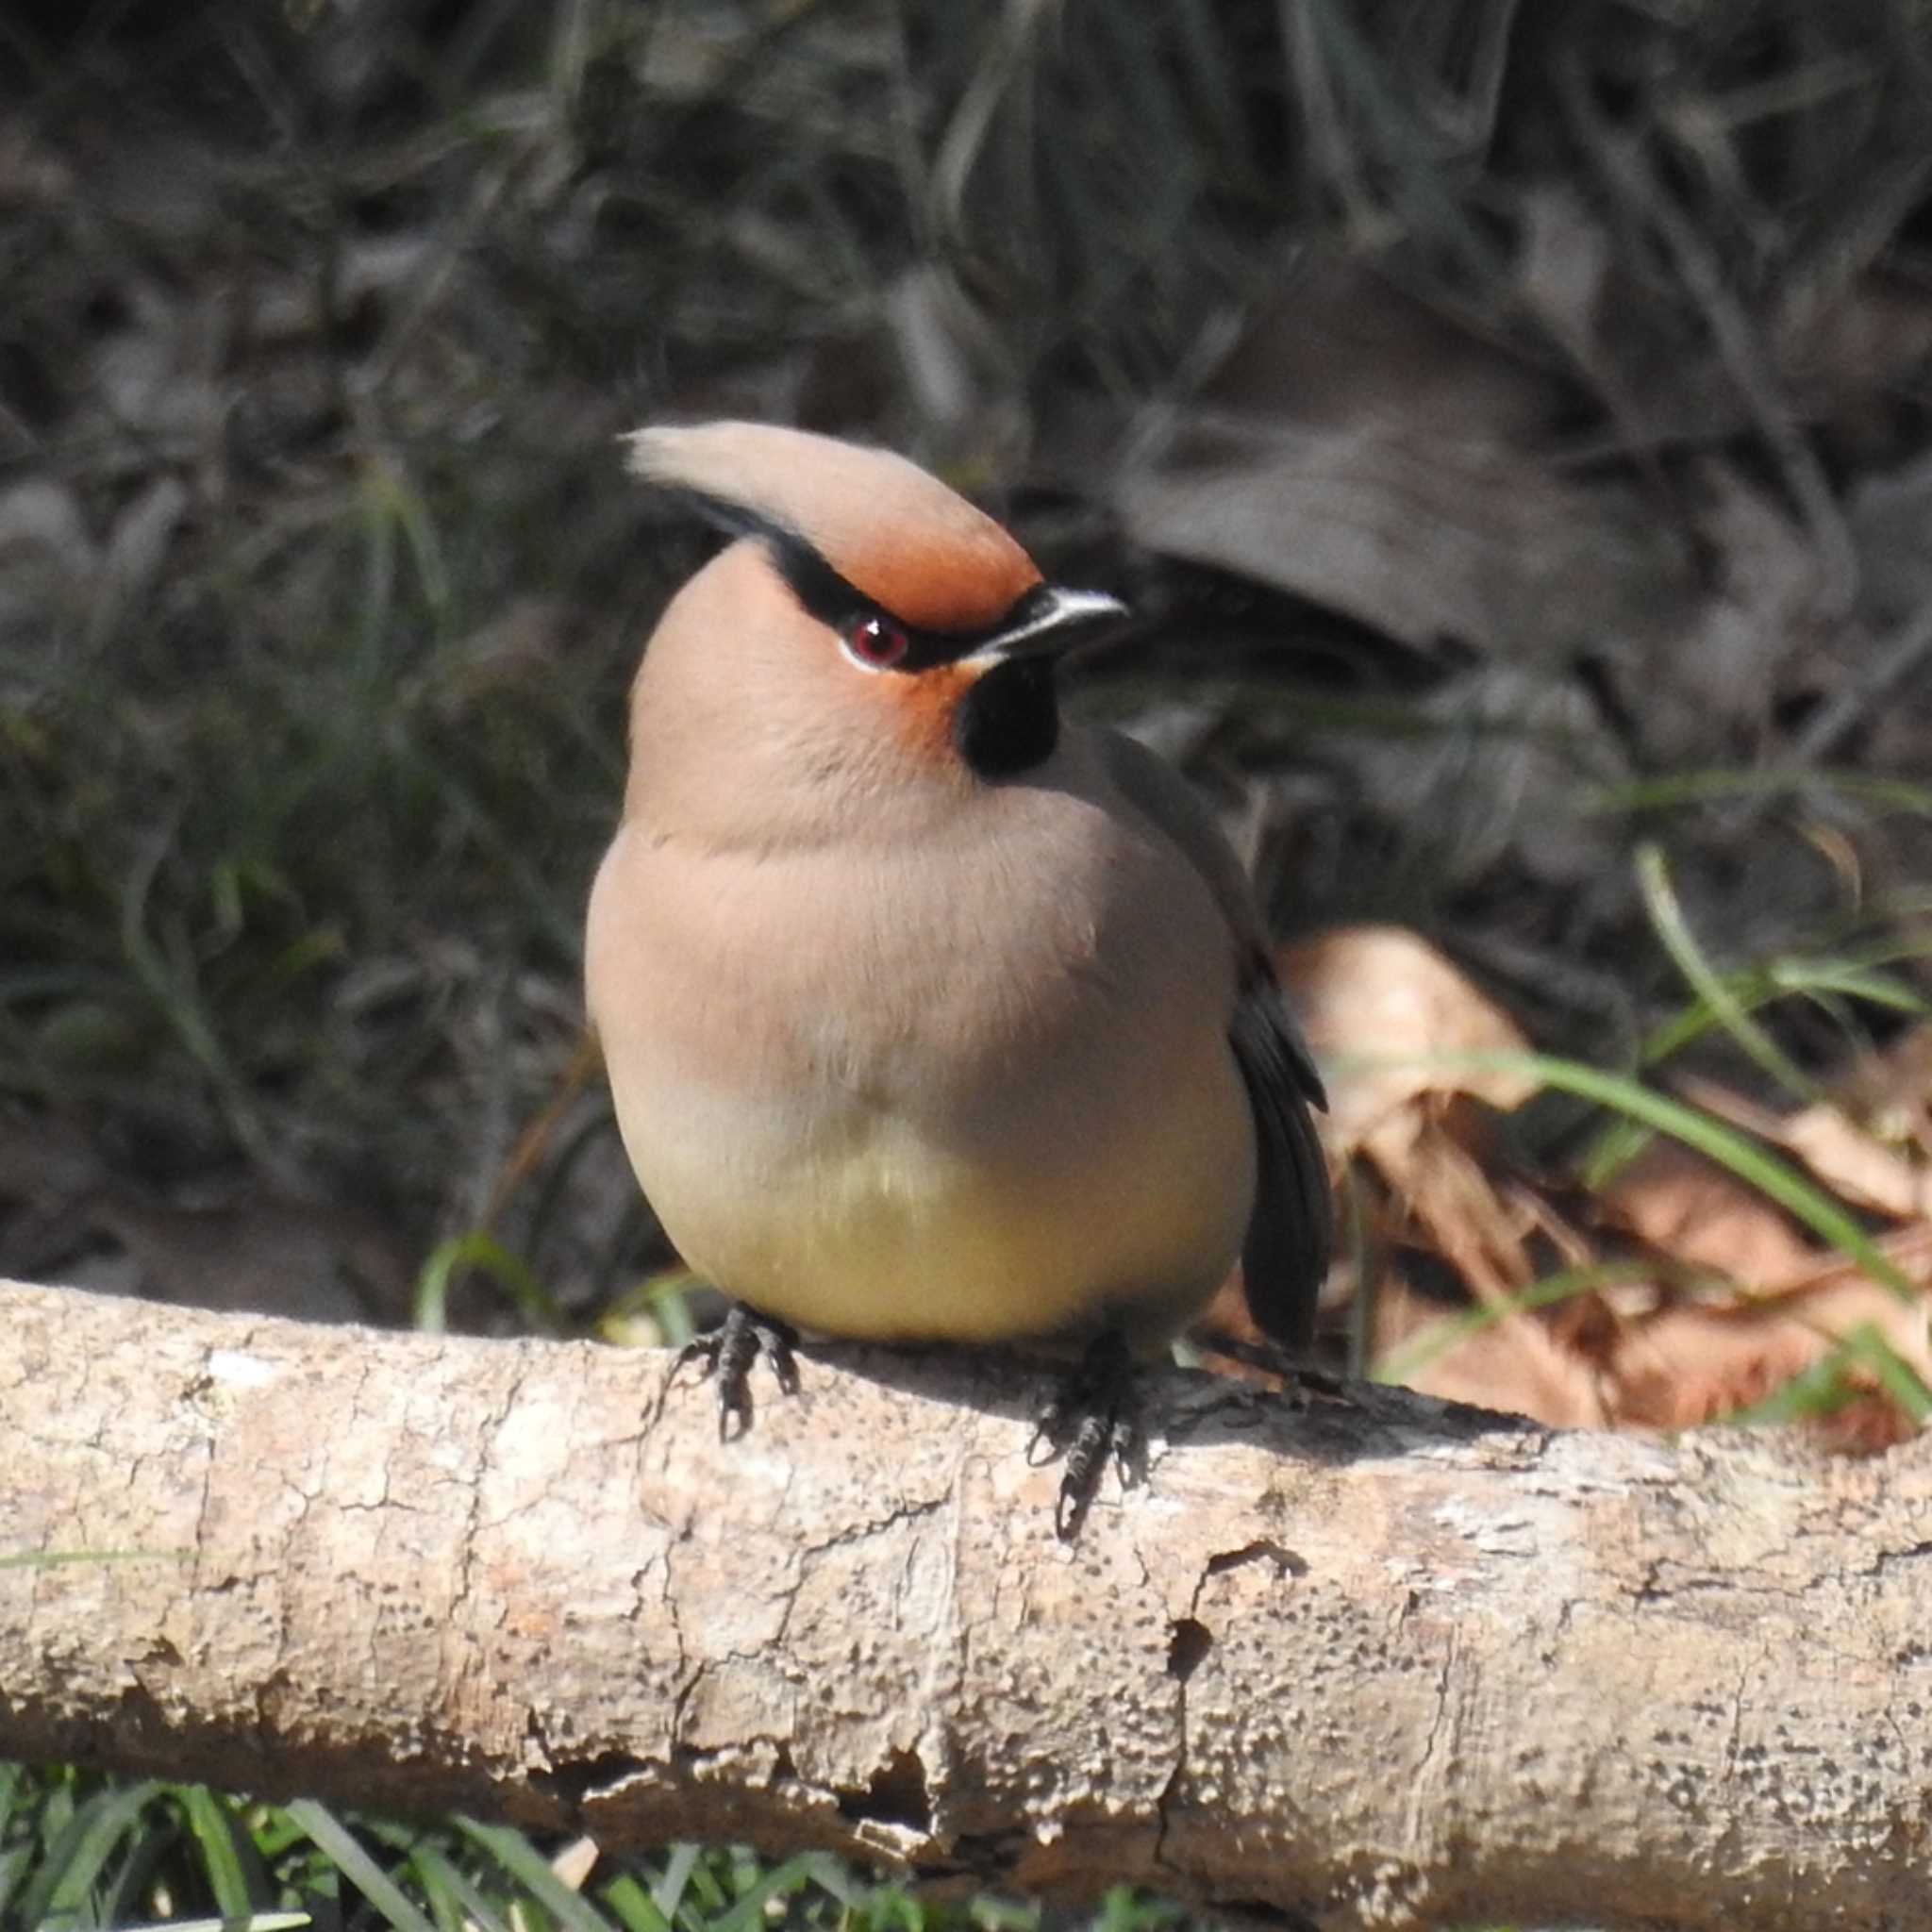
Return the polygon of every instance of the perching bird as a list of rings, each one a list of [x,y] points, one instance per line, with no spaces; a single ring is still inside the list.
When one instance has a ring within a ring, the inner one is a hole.
[[[1330,1195],[1308,1109],[1322,1087],[1281,998],[1246,877],[1204,805],[1174,770],[1126,736],[1062,723],[1054,688],[1054,658],[1121,625],[1125,608],[1108,595],[1053,588],[1002,526],[902,457],[787,428],[726,422],[641,430],[628,440],[635,474],[683,494],[737,539],[686,584],[661,617],[634,684],[625,811],[589,904],[586,982],[625,1146],[647,1197],[685,1260],[736,1304],[707,1355],[720,1384],[721,1419],[750,1420],[744,1376],[762,1342],[788,1389],[794,1328],[867,1341],[1052,1341],[1085,1351],[1042,1425],[1070,1454],[1058,1521],[1071,1534],[1106,1443],[1119,1447],[1127,1362],[1158,1351],[1206,1305],[1240,1254],[1257,1324],[1288,1347],[1305,1345],[1330,1245]]]

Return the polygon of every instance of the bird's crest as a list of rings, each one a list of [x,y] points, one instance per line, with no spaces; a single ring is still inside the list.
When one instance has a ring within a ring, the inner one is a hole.
[[[724,528],[766,539],[780,551],[780,561],[832,573],[865,602],[921,630],[969,633],[996,625],[1041,577],[1028,555],[1003,527],[927,472],[894,453],[778,425],[726,421],[692,425],[644,427],[626,438],[629,466],[643,481],[687,493]]]

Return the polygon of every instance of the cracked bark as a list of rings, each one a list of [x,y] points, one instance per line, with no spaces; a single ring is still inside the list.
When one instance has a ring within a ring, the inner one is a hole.
[[[804,1393],[784,1401],[760,1379],[751,1436],[721,1445],[712,1395],[652,1353],[374,1334],[3,1287],[1,1556],[64,1558],[0,1569],[0,1751],[419,1811],[444,1807],[630,1843],[746,1838],[773,1850],[819,1843],[1008,1886],[1082,1892],[1120,1878],[1326,1927],[1493,1920],[1728,1928],[1923,1927],[1932,1794],[1932,1456],[1918,1444],[1869,1464],[1815,1461],[1780,1438],[1568,1436],[1385,1390],[1301,1408],[1227,1383],[1175,1373],[1149,1391],[1149,1479],[1124,1498],[1109,1481],[1072,1550],[1051,1533],[1057,1472],[1024,1456],[1041,1377],[1011,1358],[837,1350],[803,1356]]]

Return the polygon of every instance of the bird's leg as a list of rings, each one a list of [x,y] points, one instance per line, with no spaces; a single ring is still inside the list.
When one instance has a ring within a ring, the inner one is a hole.
[[[1140,1431],[1133,1398],[1134,1363],[1123,1334],[1109,1327],[1098,1333],[1061,1380],[1038,1416],[1028,1459],[1045,1460],[1041,1452],[1065,1452],[1065,1463],[1055,1513],[1056,1532],[1063,1541],[1075,1538],[1095,1492],[1103,1464],[1111,1454],[1124,1486],[1129,1482]]]
[[[797,1341],[796,1331],[785,1323],[764,1316],[742,1302],[732,1302],[721,1326],[693,1338],[683,1346],[674,1369],[692,1360],[703,1361],[705,1374],[717,1380],[720,1441],[729,1440],[734,1417],[741,1436],[752,1425],[753,1410],[748,1383],[750,1368],[761,1352],[766,1356],[781,1391],[794,1395],[800,1387],[793,1348]]]

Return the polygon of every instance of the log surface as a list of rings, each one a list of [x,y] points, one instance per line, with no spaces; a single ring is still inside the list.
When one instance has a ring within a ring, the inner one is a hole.
[[[782,1399],[759,1369],[752,1434],[721,1444],[712,1393],[658,1352],[373,1333],[1,1284],[0,1756],[95,1763],[249,1790],[586,1830],[608,1845],[748,1839],[772,1851],[818,1844],[1008,1887],[1088,1893],[1121,1879],[1323,1927],[1434,1925],[1472,1920],[1710,1928],[1922,1928],[1932,1920],[1932,1456],[1919,1443],[1862,1464],[1819,1460],[1783,1438],[1712,1431],[1675,1441],[1560,1433],[1385,1389],[1291,1401],[1195,1373],[1150,1378],[1146,1481],[1124,1494],[1110,1478],[1072,1548],[1051,1531],[1058,1470],[1026,1460],[1039,1370],[1006,1356],[834,1349],[802,1356],[803,1394]]]

